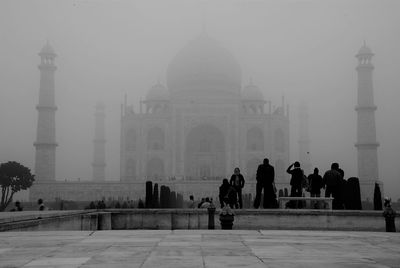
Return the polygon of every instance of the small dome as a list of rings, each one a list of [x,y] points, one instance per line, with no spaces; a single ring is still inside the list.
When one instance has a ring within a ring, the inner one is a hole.
[[[54,50],[50,45],[48,41],[41,50],[40,53],[41,54],[51,54],[55,55],[55,51]]]
[[[159,100],[168,100],[169,98],[169,92],[166,87],[161,84],[162,83],[157,83],[157,84],[151,87],[147,93],[146,98],[147,101],[152,100],[150,101]]]
[[[372,54],[372,52],[370,48],[364,45],[365,46],[361,47],[358,53],[359,54]]]
[[[242,91],[242,99],[245,100],[256,100],[263,101],[264,99],[263,93],[261,91],[258,87],[251,82],[250,83],[250,84],[245,87],[244,88]]]
[[[356,55],[357,57],[363,55],[368,55],[372,56],[373,54],[370,48],[367,46],[365,40],[363,44],[363,45],[359,50],[357,55]]]

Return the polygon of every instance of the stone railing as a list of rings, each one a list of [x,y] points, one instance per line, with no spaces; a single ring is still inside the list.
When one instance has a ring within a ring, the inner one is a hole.
[[[43,212],[35,211],[0,213],[0,231],[28,231],[51,230],[111,230],[134,229],[208,229],[208,213],[206,209],[106,209],[104,210],[66,211],[47,211]],[[267,229],[332,230],[371,231],[385,231],[385,222],[381,211],[354,211],[286,209],[275,209],[263,210],[249,209],[245,210],[235,210],[235,217],[233,229],[245,229],[250,230]],[[220,210],[216,209],[215,228],[220,229],[218,214]],[[398,220],[396,229],[400,229]]]

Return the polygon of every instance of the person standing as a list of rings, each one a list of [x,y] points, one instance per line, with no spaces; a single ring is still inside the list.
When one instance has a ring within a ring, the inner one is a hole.
[[[288,172],[291,176],[290,184],[291,186],[291,191],[290,196],[293,197],[302,197],[302,184],[304,176],[304,171],[300,168],[300,164],[297,160],[296,162],[292,164],[287,168],[287,174]],[[295,208],[299,208],[299,203],[297,200],[296,203]]]
[[[330,197],[332,196],[334,198],[332,206],[333,209],[337,209],[340,208],[340,191],[341,187],[342,177],[339,171],[339,164],[337,163],[332,163],[331,165],[331,169],[325,172],[324,176],[323,177],[323,185],[324,183],[326,189],[325,192],[325,197]]]
[[[313,197],[320,197],[321,195],[321,190],[323,187],[323,181],[321,175],[319,175],[319,170],[320,169],[316,168],[314,169],[314,173],[309,175],[308,178],[310,192],[310,196]],[[319,207],[320,209],[319,202],[314,202],[311,206],[318,209]]]
[[[261,201],[261,195],[264,190],[264,194],[263,207],[266,208],[276,208],[276,195],[274,189],[274,184],[275,174],[274,167],[268,163],[270,159],[266,158],[263,160],[263,164],[259,165],[257,169],[256,180],[257,180],[256,189],[256,196],[254,202],[254,208],[259,208]]]
[[[238,208],[238,205],[241,210],[243,207],[242,194],[242,190],[244,187],[245,181],[243,176],[240,172],[240,170],[237,166],[234,170],[234,174],[231,177],[230,181],[230,185],[233,186],[236,191],[238,197],[238,201],[239,205],[236,204],[235,207]]]
[[[20,202],[18,201],[16,201],[14,205],[16,206],[11,210],[12,212],[19,211],[23,211],[23,209]]]
[[[219,188],[219,199],[221,208],[223,208],[227,205],[229,205],[230,208],[233,208],[237,206],[237,194],[235,188],[231,185],[230,184],[227,178],[224,178],[222,183],[220,187]]]
[[[48,210],[46,206],[44,204],[43,199],[39,198],[37,202],[39,207],[38,208],[39,212],[40,211]]]
[[[311,197],[320,197],[321,195],[321,189],[324,187],[322,177],[323,176],[319,175],[319,169],[317,168],[315,168],[313,174],[310,174],[308,177],[309,184],[310,186],[310,193]]]
[[[194,210],[195,206],[194,197],[193,195],[190,195],[189,199],[189,203],[188,208],[193,208]]]

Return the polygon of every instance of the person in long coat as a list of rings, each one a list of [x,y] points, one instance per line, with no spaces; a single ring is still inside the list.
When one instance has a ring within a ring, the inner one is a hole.
[[[263,206],[265,208],[276,208],[276,195],[274,189],[274,184],[275,174],[274,167],[269,164],[269,159],[265,158],[262,164],[258,166],[256,177],[257,182],[256,187],[256,197],[254,201],[254,208],[259,208],[261,201],[261,195],[264,191],[264,195]]]

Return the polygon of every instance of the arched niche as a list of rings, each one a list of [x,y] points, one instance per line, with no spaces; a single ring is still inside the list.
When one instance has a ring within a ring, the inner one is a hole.
[[[136,161],[133,159],[128,159],[126,162],[126,171],[125,173],[126,177],[132,179],[136,177]]]
[[[221,130],[214,126],[209,124],[202,124],[191,129],[186,137],[185,146],[185,177],[188,179],[200,179],[221,178],[226,176],[226,154],[225,137]]]
[[[250,151],[264,151],[264,135],[262,130],[258,127],[253,127],[249,129],[248,128],[246,137],[247,143],[247,150]]]
[[[162,178],[165,177],[164,168],[164,164],[163,160],[157,157],[155,157],[147,161],[146,168],[146,179],[149,180],[157,180]]]
[[[162,128],[157,126],[149,129],[147,137],[147,149],[150,150],[164,150],[165,138],[164,132]]]
[[[283,177],[285,174],[285,168],[284,161],[280,159],[279,159],[275,161],[275,170],[276,176],[281,177]]]
[[[126,150],[131,151],[137,150],[136,149],[136,139],[137,139],[136,135],[136,131],[132,128],[127,130],[126,129],[125,142],[126,146]]]
[[[256,179],[257,169],[261,162],[260,160],[256,158],[253,158],[249,160],[246,165],[246,169],[247,179],[251,180],[255,180]]]
[[[274,147],[277,152],[284,152],[285,150],[285,135],[282,129],[279,128],[275,130],[274,135]]]

